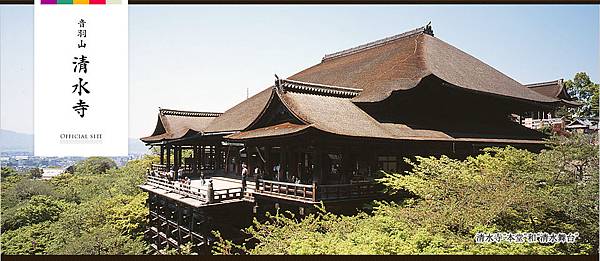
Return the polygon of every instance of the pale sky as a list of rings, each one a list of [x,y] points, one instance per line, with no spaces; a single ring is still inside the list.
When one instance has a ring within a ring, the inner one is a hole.
[[[158,107],[188,110],[222,112],[246,98],[246,89],[251,95],[273,84],[275,72],[282,78],[320,62],[323,55],[396,34],[422,26],[431,20],[435,36],[474,56],[522,83],[527,83],[572,78],[576,72],[585,71],[597,82],[599,78],[599,7],[595,5],[476,6],[462,5],[412,6],[408,5],[346,6],[248,6],[181,5],[173,6],[133,6],[129,6],[129,101],[130,137],[137,138],[150,134],[155,126]],[[32,93],[33,89],[33,6],[0,6],[0,44],[1,128],[26,133],[33,133]]]

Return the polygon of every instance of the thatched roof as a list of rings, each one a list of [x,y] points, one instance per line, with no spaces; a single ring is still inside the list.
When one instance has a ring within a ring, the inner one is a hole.
[[[564,79],[560,79],[558,80],[545,82],[526,84],[525,86],[530,89],[536,92],[545,96],[558,99],[562,101],[564,105],[569,106],[580,106],[581,104],[571,97],[566,89],[564,85]]]
[[[164,141],[173,140],[199,133],[202,133],[212,120],[221,115],[221,113],[209,112],[199,112],[164,109],[159,109],[157,124],[154,131],[150,136],[141,138],[142,141],[148,143],[155,143]]]
[[[270,89],[266,89],[247,99],[226,111],[219,117],[212,122],[204,131],[208,133],[233,132],[245,129],[249,124],[253,122],[263,109],[270,98],[271,91]]]
[[[359,102],[376,102],[384,100],[395,91],[406,90],[416,87],[421,80],[427,76],[433,75],[452,85],[477,92],[542,103],[555,103],[557,99],[542,95],[527,88],[518,82],[472,56],[445,42],[431,35],[431,27],[423,27],[418,29],[334,54],[325,56],[321,62],[288,78],[294,80],[328,85],[341,86],[365,89],[362,93],[352,101]]]

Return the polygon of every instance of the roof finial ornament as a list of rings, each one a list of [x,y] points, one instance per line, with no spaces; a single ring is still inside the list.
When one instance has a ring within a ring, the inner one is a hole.
[[[428,35],[434,36],[433,30],[431,25],[431,21],[429,21],[427,25],[425,27],[423,31],[426,34],[430,34]]]
[[[278,87],[280,84],[280,79],[277,74],[274,74],[276,80],[275,81],[275,85]]]
[[[282,81],[278,76],[277,74],[274,74],[275,78],[276,78],[275,83],[275,87],[281,89],[279,90],[283,91],[283,87],[281,83]]]

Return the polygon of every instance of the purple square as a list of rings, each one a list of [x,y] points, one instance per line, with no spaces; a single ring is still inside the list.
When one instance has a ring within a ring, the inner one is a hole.
[[[57,0],[41,0],[41,4],[57,4]]]

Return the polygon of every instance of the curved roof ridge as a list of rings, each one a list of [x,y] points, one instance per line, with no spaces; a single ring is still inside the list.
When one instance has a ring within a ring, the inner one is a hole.
[[[533,88],[556,84],[557,85],[562,85],[564,81],[565,80],[561,78],[553,81],[549,81],[533,83],[525,84],[523,85],[529,88]]]
[[[189,117],[217,117],[221,115],[222,115],[222,113],[214,112],[203,112],[193,111],[177,110],[169,109],[159,108],[159,113],[162,115],[182,116]]]
[[[284,91],[288,91],[301,93],[321,95],[326,96],[330,96],[344,98],[352,98],[358,96],[363,89],[336,86],[305,82],[286,79],[281,80],[277,80],[275,84],[276,87]]]
[[[336,58],[352,54],[373,48],[381,46],[399,39],[405,38],[420,34],[428,34],[434,36],[430,21],[426,26],[424,26],[402,33],[381,39],[364,44],[354,47],[340,51],[329,54],[327,54],[322,58],[322,62]]]

